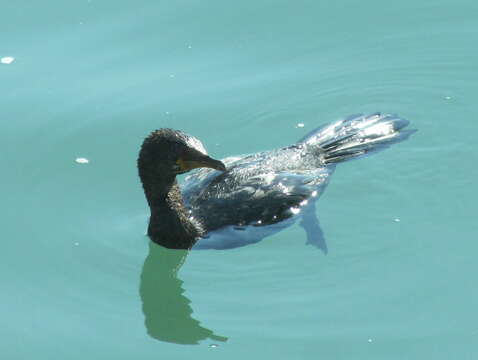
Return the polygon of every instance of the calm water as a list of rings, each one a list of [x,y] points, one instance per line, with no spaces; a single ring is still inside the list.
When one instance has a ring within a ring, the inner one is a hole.
[[[12,64],[0,64],[2,175],[2,249],[0,253],[1,302],[0,352],[3,359],[158,359],[263,359],[475,359],[478,355],[477,274],[477,179],[478,5],[472,0],[422,2],[342,1],[208,1],[99,1],[19,1],[1,3],[0,57],[14,57]],[[339,166],[317,208],[329,248],[328,256],[305,244],[304,230],[296,226],[252,246],[228,251],[174,252],[151,246],[145,234],[148,212],[134,164],[142,138],[154,128],[175,127],[200,137],[214,158],[252,152],[290,144],[316,126],[356,112],[391,111],[409,119],[419,131],[406,142],[374,156]],[[74,162],[81,157],[89,159],[88,165]]]

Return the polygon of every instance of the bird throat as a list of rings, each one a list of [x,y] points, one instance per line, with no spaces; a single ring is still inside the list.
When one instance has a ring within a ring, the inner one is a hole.
[[[185,207],[178,183],[174,177],[172,184],[162,184],[161,189],[168,190],[163,193],[154,193],[148,192],[145,185],[145,192],[148,199],[148,203],[150,207],[151,213],[148,229],[148,234],[151,240],[165,247],[175,249],[190,249],[203,233],[203,231],[199,223],[192,218],[187,208]],[[155,187],[158,188],[157,183]]]

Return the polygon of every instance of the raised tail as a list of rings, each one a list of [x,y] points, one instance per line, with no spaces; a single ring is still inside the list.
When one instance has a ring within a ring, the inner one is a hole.
[[[375,113],[370,115],[365,115],[359,114],[350,116],[345,119],[333,123],[316,129],[301,139],[298,143],[304,143],[311,146],[320,148],[324,153],[324,160],[327,164],[340,162],[354,158],[364,154],[381,150],[394,143],[402,141],[416,131],[404,129],[410,122],[397,116],[388,114]]]

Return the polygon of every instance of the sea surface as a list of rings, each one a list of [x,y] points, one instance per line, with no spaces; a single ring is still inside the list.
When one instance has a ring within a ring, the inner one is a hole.
[[[0,13],[0,147],[1,151],[0,352],[1,359],[71,360],[80,359],[367,359],[478,359],[478,219],[478,140],[478,2],[470,0],[402,1],[280,1],[202,1],[18,0],[2,1]],[[225,251],[172,251],[151,245],[146,235],[148,209],[136,171],[137,152],[144,136],[161,126],[180,129],[201,139],[212,157],[221,158],[289,145],[320,125],[354,113],[393,112],[411,121],[411,127],[419,130],[406,141],[372,156],[339,165],[316,209],[330,250],[327,255],[307,244],[303,229],[295,225],[254,245]]]

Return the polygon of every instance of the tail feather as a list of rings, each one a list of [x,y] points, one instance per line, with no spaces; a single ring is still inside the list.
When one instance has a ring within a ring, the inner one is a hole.
[[[365,115],[359,114],[350,116],[343,120],[316,129],[299,141],[299,143],[304,143],[310,146],[315,146],[323,150],[325,163],[335,163],[345,161],[365,154],[383,149],[394,143],[403,141],[415,131],[403,129],[410,123],[408,121],[397,116],[388,114],[375,113],[370,115]]]

